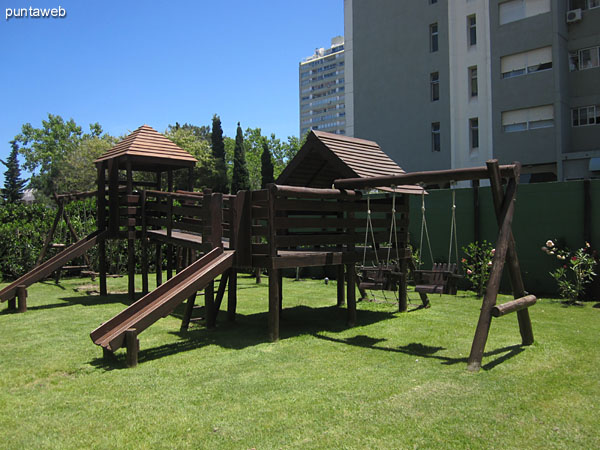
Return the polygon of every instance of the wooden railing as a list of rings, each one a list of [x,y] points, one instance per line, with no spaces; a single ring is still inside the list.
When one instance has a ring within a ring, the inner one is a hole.
[[[257,266],[267,265],[266,259],[281,256],[280,250],[355,252],[356,245],[363,245],[365,240],[367,209],[367,198],[359,192],[334,189],[318,189],[288,186],[270,185],[267,189],[256,191],[244,191],[239,193],[236,202],[236,246],[238,265]],[[390,195],[369,201],[372,218],[373,231],[369,229],[368,242],[372,243],[373,237],[378,244],[388,243],[390,236],[392,201]],[[408,217],[408,203],[405,196],[399,195],[396,199],[396,218],[398,245],[404,258],[407,239]]]

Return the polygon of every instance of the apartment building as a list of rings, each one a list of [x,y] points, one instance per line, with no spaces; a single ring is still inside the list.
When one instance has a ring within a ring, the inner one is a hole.
[[[600,178],[600,0],[413,0],[409,1],[381,0],[374,2],[345,0],[346,106],[347,135],[373,140],[407,171],[445,169],[483,165],[489,158],[498,158],[503,164],[519,160],[523,165],[524,181],[539,181]]]
[[[314,54],[300,62],[299,67],[300,136],[304,136],[311,129],[340,134],[345,134],[346,121],[345,114],[345,81],[344,38],[339,36],[332,38],[330,48],[317,48]]]

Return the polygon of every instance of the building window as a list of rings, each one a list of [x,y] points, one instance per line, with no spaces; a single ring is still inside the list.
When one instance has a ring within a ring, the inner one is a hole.
[[[469,120],[470,142],[470,149],[473,150],[478,149],[479,145],[478,121],[478,118],[471,118]]]
[[[435,152],[440,152],[441,150],[440,128],[440,124],[439,122],[435,122],[431,124],[431,133],[432,151]]]
[[[569,10],[577,9],[581,9],[583,10],[588,9],[592,9],[600,7],[600,0],[569,0],[568,5],[569,3]]]
[[[501,66],[502,78],[508,78],[542,71],[552,69],[552,47],[549,46],[512,55],[508,55],[501,58]]]
[[[430,25],[430,52],[437,52],[438,50],[438,25],[439,24],[435,23]]]
[[[600,47],[593,47],[589,48],[583,49],[569,53],[569,67],[570,71],[584,70],[598,67],[600,62]]]
[[[469,68],[469,89],[470,97],[477,97],[478,95],[478,86],[477,71],[477,67],[475,66]]]
[[[477,36],[476,29],[476,15],[472,15],[467,17],[468,42],[469,46],[475,46],[476,44],[477,39],[476,34]]]
[[[502,125],[503,131],[507,133],[514,132],[524,131],[542,128],[554,127],[554,116],[553,105],[544,105],[542,106],[502,112]]]
[[[579,50],[577,53],[577,59],[575,65],[576,70],[584,70],[598,67],[600,60],[600,47],[593,47],[585,49]],[[573,68],[573,65],[570,66]]]
[[[499,4],[499,24],[501,25],[535,16],[541,14],[546,13],[551,11],[551,0],[512,0]]]
[[[439,99],[439,74],[438,72],[434,72],[430,74],[430,83],[431,97],[431,101],[438,101]]]
[[[593,106],[586,106],[572,109],[572,126],[576,127],[592,125],[600,125],[600,105]]]

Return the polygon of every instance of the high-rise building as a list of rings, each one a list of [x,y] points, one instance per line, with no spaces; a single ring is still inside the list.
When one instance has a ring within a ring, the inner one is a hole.
[[[505,163],[520,161],[529,181],[600,178],[600,0],[431,0],[413,1],[381,0],[375,3],[356,0],[345,0],[346,106],[347,135],[373,140],[407,171],[444,169],[483,165],[487,159],[496,158]]]
[[[344,38],[339,36],[332,39],[330,48],[317,48],[314,54],[300,62],[299,67],[300,121],[300,137],[304,136],[311,129],[340,134],[345,134],[346,120],[345,115]]]

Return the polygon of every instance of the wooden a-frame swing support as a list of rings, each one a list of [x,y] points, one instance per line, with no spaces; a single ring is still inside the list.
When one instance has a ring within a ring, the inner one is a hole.
[[[415,184],[420,183],[436,183],[452,181],[464,181],[486,179],[490,179],[494,207],[499,228],[490,275],[473,341],[467,367],[471,371],[478,371],[481,367],[481,363],[491,324],[492,317],[499,317],[516,311],[523,345],[531,345],[534,341],[532,328],[528,310],[536,301],[536,297],[525,291],[511,226],[514,214],[514,207],[521,165],[517,162],[510,165],[499,165],[498,160],[491,160],[483,167],[412,173],[394,176],[383,176],[358,179],[340,179],[335,181],[335,187],[339,189],[362,189],[383,186]],[[505,263],[507,265],[515,300],[499,305],[495,305]],[[504,190],[502,182],[503,178],[508,180]]]
[[[68,247],[66,244],[52,244],[52,240],[53,238],[61,218],[64,220],[68,228],[68,230],[73,242],[78,242],[80,238],[78,236],[73,226],[65,209],[65,205],[73,201],[82,200],[88,198],[96,197],[98,191],[89,191],[87,192],[81,192],[66,194],[54,195],[54,199],[58,207],[52,226],[45,238],[42,249],[36,261],[35,267],[40,265],[49,249],[54,246]],[[90,262],[88,257],[84,252],[83,257],[87,266],[90,267]]]

